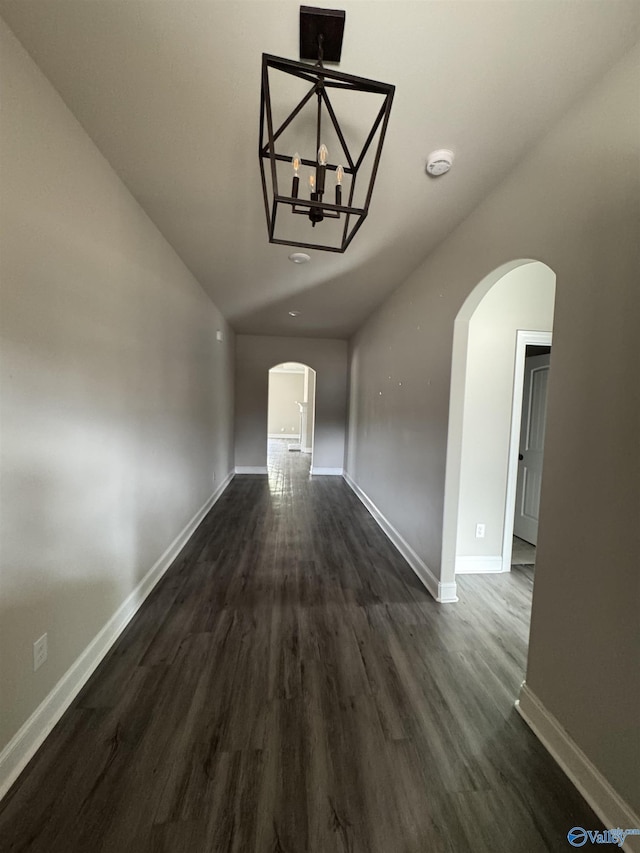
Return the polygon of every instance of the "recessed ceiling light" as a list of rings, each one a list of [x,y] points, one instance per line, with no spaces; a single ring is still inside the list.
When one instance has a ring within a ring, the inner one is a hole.
[[[445,149],[441,149],[435,151],[430,154],[427,160],[426,169],[427,174],[433,177],[438,177],[448,172],[451,168],[453,162],[454,156],[452,151]]]
[[[300,252],[295,252],[288,256],[289,260],[296,264],[302,264],[307,263],[311,260],[310,255]]]
[[[298,310],[291,310],[287,313],[292,317],[297,317],[302,313]]]

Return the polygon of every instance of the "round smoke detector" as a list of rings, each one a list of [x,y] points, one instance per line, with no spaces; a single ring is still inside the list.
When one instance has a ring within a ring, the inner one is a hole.
[[[430,154],[427,160],[426,173],[433,177],[438,177],[448,172],[451,168],[453,162],[454,156],[452,151],[445,149],[441,149],[435,151]]]
[[[294,252],[288,256],[289,260],[296,264],[301,264],[308,263],[311,259],[309,255],[305,253],[301,252]]]

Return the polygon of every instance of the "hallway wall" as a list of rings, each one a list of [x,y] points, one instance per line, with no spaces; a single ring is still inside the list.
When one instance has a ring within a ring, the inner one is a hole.
[[[640,48],[636,48],[581,101],[376,312],[351,341],[350,425],[347,472],[436,575],[442,576],[440,561],[453,322],[464,300],[479,281],[506,263],[523,257],[542,260],[557,274],[553,367],[550,389],[541,513],[527,685],[626,802],[640,812],[640,788],[637,719],[640,696],[638,657],[638,538],[635,534],[640,516],[638,360],[637,331],[640,270],[640,110]]]
[[[0,376],[2,388],[1,443],[2,514],[0,587],[0,751],[34,712],[232,470],[233,334],[214,305],[141,209],[31,59],[0,20],[2,100],[1,144],[0,257],[2,283]],[[47,631],[49,660],[33,672],[33,642]],[[216,329],[224,332],[224,342],[216,341]]]
[[[303,452],[312,452],[314,439],[315,409],[315,373],[311,368],[306,368],[305,372],[305,376],[303,400],[307,403],[306,422],[306,428],[301,440]]]
[[[347,396],[347,342],[340,340],[268,336],[238,335],[236,339],[236,371],[235,464],[237,468],[266,468],[267,447],[268,370],[281,362],[293,361],[305,364],[316,371],[315,423],[313,468],[326,472],[341,472],[344,466]]]

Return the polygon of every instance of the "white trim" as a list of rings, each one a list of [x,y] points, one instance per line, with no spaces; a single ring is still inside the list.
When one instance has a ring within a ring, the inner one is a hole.
[[[598,816],[603,823],[605,829],[618,828],[640,828],[640,818],[620,796],[564,729],[559,722],[524,681],[518,699],[515,704],[517,711]],[[640,852],[640,836],[627,836],[622,849],[634,853]]]
[[[299,442],[300,438],[299,433],[278,433],[274,434],[268,434],[268,439],[280,439],[292,441]]]
[[[116,611],[0,753],[0,800],[5,795],[108,652],[149,594],[167,570],[211,508],[222,494],[235,474],[231,472],[185,526]]]
[[[503,562],[501,554],[492,556],[456,556],[455,568],[456,574],[491,573],[503,571]]]
[[[456,583],[441,583],[417,554],[390,522],[386,518],[366,494],[350,476],[348,472],[344,472],[343,477],[347,483],[371,514],[380,527],[407,562],[432,596],[440,603],[450,603],[458,601]]]
[[[263,474],[268,474],[267,466],[235,466],[235,474],[240,475]]]
[[[504,533],[502,551],[502,571],[510,571],[512,554],[517,483],[521,420],[526,350],[527,345],[552,346],[552,332],[542,331],[517,330],[516,339],[510,441],[509,442],[507,480],[505,503]]]
[[[302,447],[302,453],[311,454],[313,450],[314,449],[310,446],[308,447]]]
[[[269,373],[285,374],[296,375],[304,375],[306,365],[302,365],[301,363],[299,367],[284,367],[283,364],[275,366],[269,369]]]
[[[343,473],[343,468],[317,467],[312,466],[310,474],[316,476],[320,475],[337,476],[342,476],[344,472]]]

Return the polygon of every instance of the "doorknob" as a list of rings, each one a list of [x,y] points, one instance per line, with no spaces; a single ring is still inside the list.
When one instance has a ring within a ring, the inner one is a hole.
[[[523,459],[524,458],[522,453],[519,453],[519,458],[518,456],[519,461],[522,461]]]

